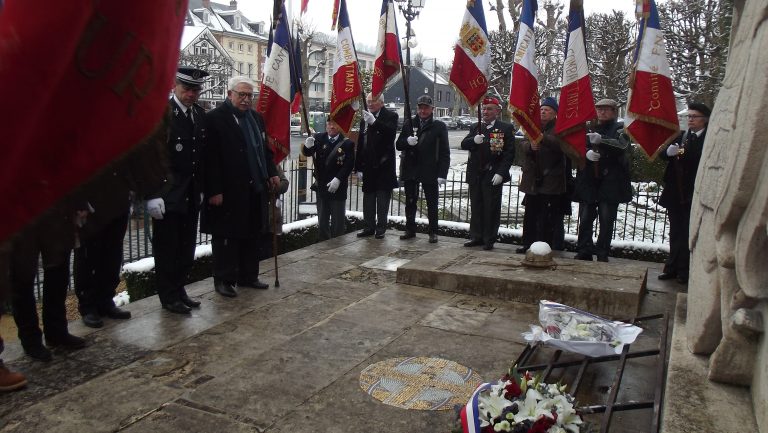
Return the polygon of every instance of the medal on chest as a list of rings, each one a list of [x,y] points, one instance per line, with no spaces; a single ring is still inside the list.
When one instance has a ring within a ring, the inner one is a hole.
[[[490,141],[490,149],[491,153],[496,155],[500,154],[503,150],[504,144],[504,133],[497,130],[495,130],[490,133],[489,143]]]

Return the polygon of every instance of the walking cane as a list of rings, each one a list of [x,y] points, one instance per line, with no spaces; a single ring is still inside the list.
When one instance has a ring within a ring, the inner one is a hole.
[[[274,262],[275,280],[274,284],[275,288],[280,287],[279,279],[278,257],[278,237],[277,233],[278,223],[278,216],[277,212],[280,210],[277,208],[276,195],[273,189],[270,192],[270,200],[273,212],[273,228],[272,244],[273,250]]]

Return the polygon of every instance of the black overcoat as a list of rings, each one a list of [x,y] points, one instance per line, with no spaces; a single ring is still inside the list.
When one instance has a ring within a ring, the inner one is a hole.
[[[398,114],[382,107],[374,123],[365,127],[366,131],[363,143],[362,150],[358,149],[355,170],[364,174],[362,189],[364,193],[389,190],[398,187],[395,167],[395,140],[397,132]]]
[[[596,163],[587,159],[584,169],[578,171],[576,179],[576,188],[573,200],[578,202],[593,203],[602,202],[616,204],[629,202],[632,198],[632,189],[630,181],[629,146],[628,141],[619,140],[619,131],[623,126],[615,121],[611,121],[597,126],[595,132],[600,133],[603,139],[610,139],[610,144],[602,143],[596,146],[601,157]]]
[[[349,176],[354,166],[355,155],[354,142],[339,134],[336,140],[341,140],[341,145],[337,147],[338,141],[332,143],[327,132],[314,134],[315,144],[310,150],[302,144],[302,150],[306,156],[313,158],[315,178],[318,195],[331,200],[346,200]],[[335,193],[328,193],[327,184],[334,178],[338,178],[341,182]]]
[[[207,142],[204,152],[205,175],[204,179],[205,199],[201,217],[201,231],[217,236],[240,239],[252,238],[268,232],[268,204],[269,200],[268,179],[262,179],[262,191],[259,195],[253,192],[252,180],[246,149],[247,143],[234,114],[234,107],[226,103],[207,113]],[[278,175],[272,151],[267,143],[263,119],[257,112],[251,111],[259,129],[264,147],[265,165],[268,178]],[[207,203],[208,199],[219,194],[223,194],[223,202],[221,206],[213,206]],[[252,209],[258,209],[259,219],[251,218]]]
[[[684,149],[684,153],[675,157],[669,157],[664,149],[659,152],[659,156],[668,162],[664,175],[664,187],[658,204],[668,209],[680,207],[690,207],[692,202],[696,176],[707,130],[705,128],[699,136],[689,131],[682,132],[673,143],[679,145]]]
[[[560,195],[566,193],[567,173],[566,155],[562,150],[562,142],[554,133],[555,121],[553,120],[544,125],[543,135],[538,151],[533,150],[529,141],[524,141],[525,151],[525,159],[522,165],[522,175],[519,188],[521,192],[528,194]]]
[[[461,141],[461,149],[468,150],[469,154],[467,165],[466,183],[479,182],[483,173],[487,170],[491,170],[495,174],[501,175],[505,183],[511,179],[509,171],[515,157],[514,127],[509,123],[497,120],[490,129],[484,126],[481,131],[478,123],[473,124],[468,135]],[[480,133],[485,137],[483,143],[477,145],[474,141],[474,136]]]
[[[426,122],[422,128],[419,116],[415,116],[405,124],[396,143],[396,149],[402,151],[401,156],[402,160],[400,174],[401,180],[415,180],[424,184],[436,184],[438,178],[446,179],[450,162],[450,152],[447,129],[444,123],[431,117]],[[410,146],[407,142],[407,138],[413,134],[414,129],[418,138],[417,146]],[[418,127],[412,129],[411,122]]]

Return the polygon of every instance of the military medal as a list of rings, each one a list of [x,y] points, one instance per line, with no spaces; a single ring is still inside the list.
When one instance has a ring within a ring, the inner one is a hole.
[[[181,143],[177,143],[175,147],[175,148],[177,152],[181,152],[183,149],[183,145]]]
[[[174,115],[177,116],[178,116],[179,111],[178,108],[175,108],[174,111]]]
[[[490,133],[490,151],[495,154],[499,154],[502,152],[504,145],[504,132],[498,132],[498,130],[494,130],[494,131]]]

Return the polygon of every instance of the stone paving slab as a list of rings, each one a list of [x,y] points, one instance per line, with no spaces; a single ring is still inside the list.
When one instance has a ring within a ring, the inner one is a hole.
[[[410,433],[417,431],[448,431],[453,424],[453,411],[429,412],[399,409],[381,404],[359,389],[359,373],[373,363],[401,356],[430,356],[451,360],[476,370],[487,381],[502,375],[523,348],[520,333],[536,320],[537,310],[534,305],[397,283],[395,272],[361,267],[362,263],[380,256],[413,260],[428,254],[444,254],[454,250],[465,252],[460,239],[441,238],[438,244],[428,244],[426,237],[402,242],[397,237],[400,232],[388,232],[384,240],[356,238],[354,233],[279,257],[281,287],[267,290],[242,289],[236,299],[223,298],[214,292],[211,279],[188,285],[188,293],[204,302],[189,318],[163,312],[156,296],[127,305],[134,317],[126,321],[108,321],[103,329],[94,330],[73,322],[69,327],[76,335],[86,335],[90,346],[80,352],[56,353],[52,363],[37,363],[19,356],[8,364],[30,375],[30,386],[19,392],[0,395],[0,433],[45,431],[75,433],[118,431],[199,432],[240,431],[267,432],[341,432],[360,431]],[[671,308],[679,287],[653,281],[642,304],[642,311]],[[597,396],[607,394],[610,368],[594,370],[587,380]],[[644,394],[643,377],[628,376],[631,396]],[[262,263],[262,280],[271,283],[275,277],[269,260]],[[514,246],[501,244],[495,253],[502,257],[511,254]],[[623,431],[632,432],[639,421],[629,418]],[[18,343],[11,343],[4,354],[19,353]],[[661,267],[656,264],[633,265],[651,267],[656,274]],[[617,261],[615,270],[634,263]]]
[[[616,266],[610,263],[586,262],[558,256],[556,269],[544,268],[532,268],[520,265],[524,255],[462,248],[445,248],[422,255],[397,269],[397,279],[399,283],[526,303],[537,303],[541,298],[559,302],[600,315],[610,317],[633,317],[639,312],[640,299],[645,289],[647,268],[639,266]]]

